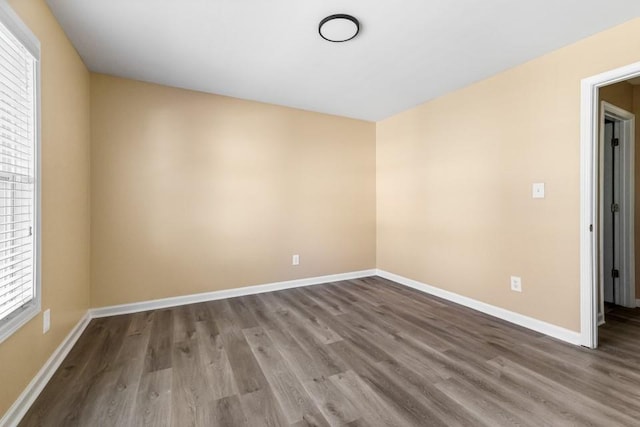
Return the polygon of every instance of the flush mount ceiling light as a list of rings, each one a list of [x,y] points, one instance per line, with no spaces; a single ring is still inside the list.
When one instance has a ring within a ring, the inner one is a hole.
[[[358,20],[353,16],[345,14],[333,14],[321,20],[318,30],[321,37],[330,42],[344,42],[353,39],[358,33],[360,28]]]

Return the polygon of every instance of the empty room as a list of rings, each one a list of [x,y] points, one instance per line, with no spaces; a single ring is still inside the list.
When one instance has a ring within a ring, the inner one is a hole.
[[[640,426],[640,274],[634,248],[640,243],[640,197],[635,196],[640,183],[640,128],[640,2],[633,0],[484,1],[466,0],[351,1],[105,0],[0,0],[0,426]]]

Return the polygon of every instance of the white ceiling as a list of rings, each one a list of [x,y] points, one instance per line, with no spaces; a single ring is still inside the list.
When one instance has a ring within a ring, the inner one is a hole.
[[[140,80],[372,121],[379,120],[640,15],[640,1],[632,0],[341,0],[46,0],[89,68],[93,71]],[[333,13],[350,13],[361,21],[361,31],[356,39],[345,43],[329,43],[318,36],[317,25],[322,18]]]

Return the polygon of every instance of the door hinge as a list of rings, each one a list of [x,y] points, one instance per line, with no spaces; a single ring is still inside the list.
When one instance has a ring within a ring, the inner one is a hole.
[[[611,274],[612,278],[619,278],[619,270],[617,269],[612,269]]]
[[[614,213],[619,212],[619,204],[615,203],[614,202],[611,206],[611,212]]]
[[[619,138],[612,138],[611,142],[611,146],[614,147],[618,147],[619,145]]]
[[[590,232],[593,232],[593,224],[590,224],[589,229]]]

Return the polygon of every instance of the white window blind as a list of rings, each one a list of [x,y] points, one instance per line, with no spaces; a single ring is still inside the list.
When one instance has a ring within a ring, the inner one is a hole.
[[[36,147],[36,101],[35,94],[36,60],[20,41],[0,22],[0,322],[17,312],[36,298],[35,271],[35,213],[36,169],[35,165]]]

